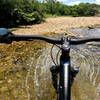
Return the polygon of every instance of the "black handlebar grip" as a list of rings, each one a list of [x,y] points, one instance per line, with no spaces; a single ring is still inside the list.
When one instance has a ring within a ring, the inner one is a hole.
[[[75,39],[71,38],[69,42],[70,42],[71,46],[72,45],[85,44],[85,43],[90,42],[100,42],[100,37],[92,37],[94,38],[89,38],[77,39],[79,38]]]

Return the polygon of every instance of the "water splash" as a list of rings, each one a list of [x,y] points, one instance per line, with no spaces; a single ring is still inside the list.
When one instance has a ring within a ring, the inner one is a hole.
[[[77,66],[76,65],[80,66],[80,71],[76,78],[76,79],[72,88],[72,92],[73,96],[72,95],[72,100],[84,100],[82,99],[87,100],[100,100],[97,98],[100,98],[100,95],[98,95],[100,92],[100,84],[97,83],[100,82],[100,77],[99,79],[100,73],[99,74],[100,70],[99,66],[100,64],[99,58],[96,53],[95,51],[95,53],[90,51],[88,48],[89,47],[84,45],[83,47],[82,45],[77,47],[78,49],[76,50],[74,49],[73,48],[71,53],[72,57],[72,65],[73,65]],[[75,91],[76,88],[76,90],[78,94],[77,94],[73,91]],[[92,45],[91,48],[94,48]],[[99,47],[98,49],[100,49]]]
[[[95,50],[95,47],[91,46],[92,47],[85,45],[75,47],[73,46],[71,50],[71,60],[72,66],[80,66],[80,71],[76,77],[72,87],[72,99],[70,100],[99,100],[100,96],[100,77],[99,79],[100,73],[100,67],[99,69],[100,61],[99,62],[100,58],[98,55],[98,51],[97,53],[93,51],[93,47]],[[34,61],[35,55],[34,57],[30,59],[29,65],[29,69],[26,76],[26,81],[25,79],[27,95],[28,100],[56,100],[55,93],[51,83],[51,74],[49,70],[49,69],[53,64],[51,58],[49,54],[50,52],[50,48],[47,48],[42,50],[43,52],[38,58],[36,62],[32,63],[33,59]],[[56,48],[54,48],[54,57],[56,57],[56,52],[59,50]],[[30,84],[29,80],[33,80],[32,81]],[[32,90],[30,89],[35,88]],[[98,49],[100,49],[99,46]],[[31,70],[35,69],[34,70],[34,71]]]
[[[51,94],[50,93],[50,89],[52,85],[51,82],[51,75],[50,70],[49,70],[52,65],[54,65],[49,54],[50,54],[50,48],[48,48],[39,56],[38,61],[36,64],[34,75],[33,79],[34,83],[35,91],[36,95],[35,100],[40,100],[38,99],[44,100],[44,98],[48,98],[49,95],[49,98]],[[57,50],[57,48],[53,50],[56,52]],[[56,53],[53,55],[56,56]],[[52,91],[54,91],[53,89]]]
[[[29,68],[26,75],[25,83],[27,95],[28,100],[30,100],[30,94],[29,89],[28,80],[30,76],[31,70],[33,70],[32,65],[33,65],[33,61],[34,61],[33,57],[28,60],[31,61],[27,64],[29,67]]]

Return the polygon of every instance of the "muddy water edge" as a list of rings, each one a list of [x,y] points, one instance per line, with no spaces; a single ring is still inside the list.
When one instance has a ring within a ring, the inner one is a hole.
[[[53,64],[51,60],[50,55],[48,55],[50,52],[50,46],[47,44],[43,42],[43,43],[38,41],[37,43],[36,41],[30,42],[26,42],[20,41],[22,42],[14,42],[11,44],[0,44],[0,92],[0,100],[56,100],[56,94],[54,89],[51,83],[51,76],[49,69]],[[100,96],[100,66],[100,45],[98,44],[93,44],[95,45],[88,44],[90,45],[86,45],[72,46],[71,53],[72,66],[78,66],[80,67],[80,71],[75,79],[74,84],[73,82],[71,97],[73,98],[70,100],[99,100]],[[54,58],[56,54],[56,52],[59,50],[56,48],[54,48]]]

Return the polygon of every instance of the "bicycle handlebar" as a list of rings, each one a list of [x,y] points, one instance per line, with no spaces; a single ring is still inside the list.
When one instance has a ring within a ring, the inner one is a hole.
[[[43,36],[31,35],[23,35],[25,36],[21,35],[23,36],[19,35],[12,35],[11,38],[11,40],[18,41],[22,41],[20,40],[27,41],[40,40],[42,40],[52,44],[61,44],[61,39],[54,38],[50,37]]]
[[[29,41],[38,40],[42,40],[52,44],[63,44],[63,38],[65,37],[57,38],[43,36],[29,35],[17,35],[11,34],[11,35],[0,37],[0,43],[4,43],[2,42],[8,43],[6,42],[10,43],[9,42],[11,43],[13,41]],[[97,41],[95,42],[100,42],[100,38],[99,37],[97,38],[83,38],[85,39],[75,38],[68,37],[66,38],[67,40],[70,44],[71,45],[76,45],[83,44],[88,42]]]
[[[83,44],[89,42],[100,42],[100,37],[96,38],[98,37],[93,37],[95,38],[87,38],[79,39],[75,39],[71,38],[70,40],[70,44],[74,45]]]
[[[4,28],[0,28],[0,43],[11,43],[13,41],[23,41],[21,40],[26,41],[32,41],[35,39],[39,40],[37,39],[45,41],[52,44],[63,44],[64,40],[68,40],[66,41],[70,43],[70,45],[75,45],[82,44],[88,42],[97,41],[95,42],[100,42],[100,37],[94,38],[88,38],[80,39],[76,38],[78,39],[73,38],[69,37],[71,38],[67,37],[67,38],[63,36],[64,37],[59,38],[55,38],[42,36],[30,35],[15,35],[11,33],[8,29]]]

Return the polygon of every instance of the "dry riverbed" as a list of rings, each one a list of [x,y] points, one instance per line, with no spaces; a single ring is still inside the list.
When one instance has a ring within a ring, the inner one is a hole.
[[[41,24],[32,25],[26,26],[22,28],[15,31],[14,30],[14,34],[29,35],[42,35],[46,33],[68,33],[68,29],[73,28],[78,28],[91,26],[95,26],[100,25],[100,17],[59,17],[55,18],[48,18],[45,20],[47,21]]]

